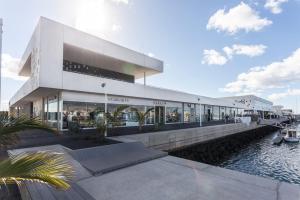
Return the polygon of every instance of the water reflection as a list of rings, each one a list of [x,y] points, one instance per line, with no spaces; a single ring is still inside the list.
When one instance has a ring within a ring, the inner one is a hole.
[[[257,175],[265,177],[271,177],[271,178],[292,183],[300,184],[300,143],[283,143],[279,145],[272,145],[272,138],[279,132],[275,132],[260,140],[256,140],[240,150],[239,152],[233,154],[225,161],[219,164],[219,166],[238,171],[244,172],[250,174]]]

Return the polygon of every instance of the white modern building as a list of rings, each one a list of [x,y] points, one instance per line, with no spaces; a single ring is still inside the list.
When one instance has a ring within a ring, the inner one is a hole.
[[[220,99],[207,97],[135,83],[137,79],[145,78],[163,72],[163,62],[157,59],[110,42],[59,23],[42,17],[37,25],[21,60],[19,68],[19,76],[29,76],[28,80],[10,100],[10,111],[19,115],[38,116],[51,125],[61,130],[67,130],[70,123],[75,120],[84,128],[92,128],[96,117],[95,110],[106,112],[112,112],[120,105],[128,105],[143,110],[154,108],[145,122],[149,130],[159,124],[166,129],[182,128],[221,123],[227,118],[232,118],[237,115],[241,115],[247,110],[268,111],[272,103],[256,97],[255,102],[241,99],[235,100],[224,98]],[[118,128],[125,128],[137,126],[134,114],[130,109],[125,109],[122,115],[122,125]]]
[[[282,111],[284,107],[285,106],[279,105],[274,105],[273,107],[273,111],[276,116],[283,116],[283,112]]]
[[[292,117],[294,114],[292,109],[282,109],[282,112],[283,116],[290,117]]]
[[[235,103],[238,103],[244,105],[245,110],[244,111],[245,114],[253,115],[254,114],[258,115],[262,118],[264,118],[274,113],[273,103],[272,102],[262,98],[252,95],[246,95],[242,96],[238,96],[219,98],[229,100]]]

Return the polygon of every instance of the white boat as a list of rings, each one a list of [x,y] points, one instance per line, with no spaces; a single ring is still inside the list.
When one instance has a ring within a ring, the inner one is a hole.
[[[298,133],[298,130],[295,128],[289,128],[291,129],[287,129],[287,132],[283,139],[287,142],[299,142],[300,139],[297,133]]]
[[[288,130],[288,128],[285,128],[281,130],[281,134],[283,135],[287,135],[286,134]]]
[[[280,144],[281,143],[283,139],[283,135],[280,133],[279,133],[275,135],[272,140],[272,144]]]

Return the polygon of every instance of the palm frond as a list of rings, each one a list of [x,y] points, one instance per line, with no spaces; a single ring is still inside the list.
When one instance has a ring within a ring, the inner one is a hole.
[[[146,112],[140,111],[138,111],[140,110],[134,107],[133,108],[132,106],[131,111],[135,112],[137,120],[139,124],[139,128],[141,132],[142,128],[142,127],[145,123],[145,120],[148,115],[154,108],[150,108],[145,111]]]
[[[71,186],[67,183],[69,182],[73,176],[73,170],[71,165],[67,162],[62,154],[57,153],[41,152],[35,153],[22,153],[4,161],[0,162],[0,184],[7,184],[16,183],[18,184],[23,181],[29,181],[45,183],[59,189],[67,189]]]
[[[120,121],[119,117],[121,113],[122,112],[130,106],[127,105],[122,105],[118,106],[114,111],[114,112],[111,113],[109,112],[105,114],[106,120],[107,118],[108,123],[114,126],[116,126],[120,125],[121,121]]]
[[[154,107],[147,109],[145,113],[143,114],[146,116],[152,111],[154,110]]]
[[[42,122],[39,118],[30,118],[25,116],[21,116],[16,118],[13,118],[7,115],[0,114],[0,145],[5,145],[13,142],[17,137],[15,133],[19,131],[25,130],[28,129],[41,129],[54,132],[52,131],[55,131],[47,125]]]
[[[121,105],[117,107],[113,114],[114,118],[117,118],[120,114],[122,112],[130,106],[127,105]]]

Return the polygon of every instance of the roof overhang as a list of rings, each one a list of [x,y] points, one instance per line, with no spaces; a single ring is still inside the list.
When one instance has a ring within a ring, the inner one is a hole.
[[[134,55],[138,57],[141,56],[141,63],[137,63],[131,62],[123,58],[119,58],[113,54],[109,56],[102,53],[96,52],[86,49],[81,48],[73,45],[68,44],[64,44],[63,57],[67,60],[78,63],[92,66],[101,68],[126,74],[133,75],[136,79],[145,77],[144,75],[148,76],[156,74],[161,73],[163,69],[162,68],[163,62],[145,55]],[[147,67],[152,64],[156,67]]]

